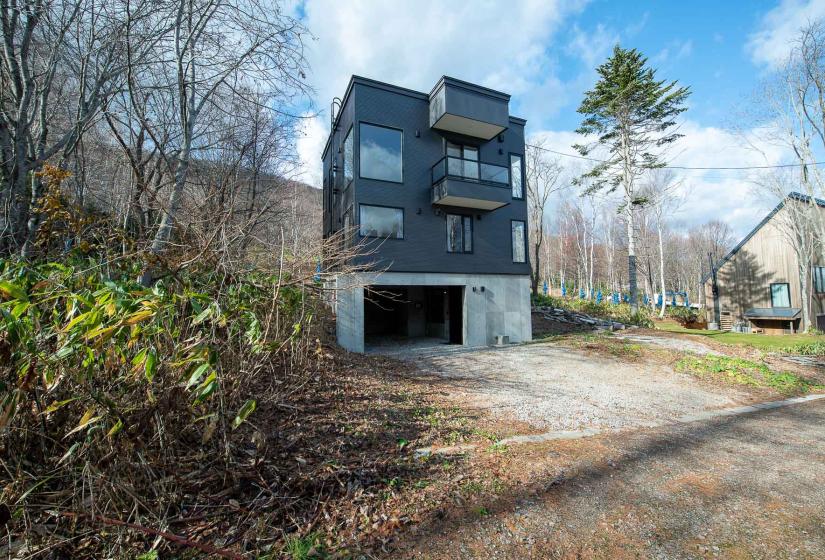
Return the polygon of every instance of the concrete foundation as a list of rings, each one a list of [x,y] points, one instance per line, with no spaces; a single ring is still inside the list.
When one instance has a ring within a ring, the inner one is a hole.
[[[358,273],[339,276],[336,281],[335,303],[337,323],[337,340],[342,347],[354,352],[364,353],[364,286],[463,286],[463,342],[465,346],[493,346],[497,335],[509,336],[510,342],[517,343],[532,340],[529,276],[524,275],[466,274],[448,273],[414,273],[385,272],[381,273]],[[429,335],[422,320],[411,316],[409,336]],[[410,300],[417,292],[414,288],[409,288]]]

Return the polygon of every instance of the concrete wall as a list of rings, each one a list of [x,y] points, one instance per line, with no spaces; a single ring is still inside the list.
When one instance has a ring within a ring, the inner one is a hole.
[[[385,272],[342,275],[337,279],[336,306],[338,344],[346,349],[355,352],[364,352],[364,285],[404,286],[464,286],[464,341],[466,346],[484,346],[493,344],[497,335],[508,335],[512,343],[525,342],[532,339],[529,276],[498,274],[412,273]]]

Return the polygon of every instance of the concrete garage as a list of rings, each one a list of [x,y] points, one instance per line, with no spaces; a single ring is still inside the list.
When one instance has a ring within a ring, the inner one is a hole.
[[[441,342],[471,346],[485,346],[493,344],[497,335],[508,336],[511,342],[522,342],[531,340],[529,277],[520,275],[492,274],[412,273],[384,272],[380,273],[355,273],[337,277],[335,290],[336,327],[339,344],[350,351],[363,352],[370,343],[382,342],[411,343],[416,340],[432,339],[434,344]]]
[[[364,333],[366,346],[375,346],[400,343],[427,342],[449,344],[463,344],[464,286],[369,286],[364,289]]]

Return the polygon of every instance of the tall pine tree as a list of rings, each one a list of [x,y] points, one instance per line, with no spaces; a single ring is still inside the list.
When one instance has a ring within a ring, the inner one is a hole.
[[[614,192],[621,187],[624,201],[620,210],[625,214],[627,224],[630,301],[634,311],[638,309],[638,294],[635,251],[636,241],[634,211],[645,202],[637,193],[637,179],[647,171],[665,166],[663,159],[664,148],[682,136],[673,130],[676,116],[686,110],[684,103],[691,92],[688,87],[678,87],[676,81],[657,80],[655,70],[647,66],[647,59],[635,49],[624,49],[616,45],[611,56],[597,70],[599,78],[593,89],[587,91],[578,111],[584,118],[576,133],[597,138],[592,143],[573,146],[584,157],[596,150],[607,157],[578,179],[577,183],[587,185],[586,193],[601,191]]]

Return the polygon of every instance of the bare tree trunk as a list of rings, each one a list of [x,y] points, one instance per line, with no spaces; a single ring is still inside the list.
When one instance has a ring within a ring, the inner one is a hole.
[[[661,290],[660,292],[662,300],[661,304],[661,308],[659,312],[659,318],[663,319],[665,315],[666,300],[665,295],[665,276],[664,249],[662,227],[660,220],[657,224],[659,252],[659,267]]]

